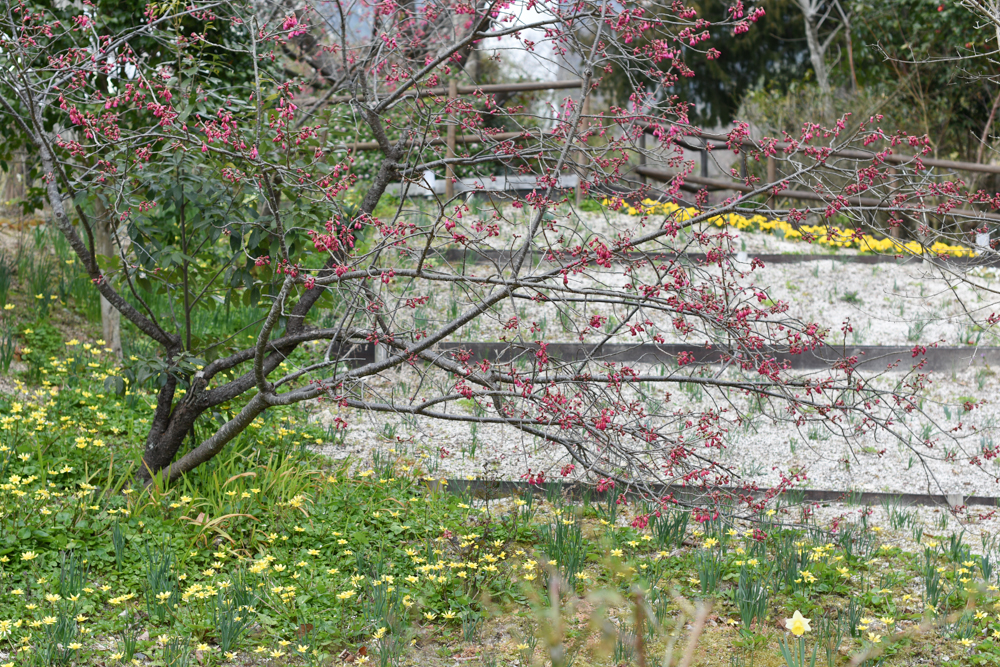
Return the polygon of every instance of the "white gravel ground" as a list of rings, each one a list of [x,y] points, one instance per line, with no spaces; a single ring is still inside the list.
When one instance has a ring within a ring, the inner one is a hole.
[[[967,437],[959,444],[942,441],[932,449],[870,436],[849,442],[814,428],[800,432],[786,424],[755,418],[751,428],[730,432],[723,461],[746,478],[767,487],[778,482],[778,472],[797,466],[808,471],[807,487],[821,489],[943,493],[1000,497],[1000,464],[995,459],[976,469],[967,462],[985,444],[991,444],[1000,415],[993,402],[963,416],[959,405],[970,397],[992,399],[1000,388],[995,369],[984,368],[932,374],[923,409],[948,430],[963,426],[955,435]],[[837,331],[847,319],[855,330],[839,339],[851,345],[969,344],[994,345],[998,343],[970,326],[969,312],[981,321],[997,301],[992,291],[1000,287],[997,271],[978,269],[969,274],[983,287],[975,291],[927,264],[891,265],[844,264],[828,256],[812,262],[770,265],[753,273],[755,283],[767,287],[772,300],[787,300],[792,315]],[[483,476],[517,480],[528,472],[545,471],[551,478],[571,459],[562,449],[535,441],[512,428],[481,424],[473,435],[468,424],[372,414],[344,414],[351,426],[343,444],[322,449],[334,457],[368,458],[375,449],[411,453],[429,473],[450,477]],[[739,243],[749,253],[829,253],[829,249],[758,233],[740,233]],[[610,219],[593,213],[579,222],[578,232],[634,229],[638,219],[620,215]],[[554,314],[535,304],[526,304],[523,313],[530,319],[547,319],[546,341],[577,342],[577,335],[554,324]],[[504,315],[463,331],[457,339],[483,341],[498,340]],[[387,393],[402,382],[400,377],[388,374],[368,381],[371,391]],[[432,321],[444,317],[454,295],[440,295],[425,315]],[[311,417],[326,425],[339,415],[338,409],[324,407]],[[611,271],[598,277],[610,285],[622,277]],[[924,426],[915,416],[907,427],[918,433]],[[494,247],[501,248],[512,240],[499,237]],[[954,461],[945,460],[946,446],[954,452]],[[849,250],[839,250],[837,256],[853,253]]]
[[[991,442],[998,422],[997,405],[987,404],[962,426],[967,430],[974,421],[983,431],[960,443],[938,443],[935,449],[867,437],[847,442],[818,428],[799,431],[789,425],[756,418],[751,428],[731,433],[720,461],[745,478],[766,488],[779,482],[779,472],[799,467],[809,473],[803,488],[869,491],[1000,496],[1000,465],[995,459],[978,468],[967,462],[981,445],[981,437]],[[562,466],[573,461],[562,448],[538,441],[508,426],[478,425],[474,439],[468,423],[350,412],[344,416],[351,425],[342,445],[323,447],[322,452],[337,458],[367,459],[375,449],[411,455],[427,472],[444,477],[483,477],[519,480],[525,473],[545,470],[547,477],[557,477]],[[926,411],[947,427],[957,426],[960,415],[956,397],[968,393],[990,397],[999,389],[996,375],[987,376],[981,392],[972,370],[939,379],[927,393]],[[338,408],[320,410],[312,418],[328,426],[340,412]],[[370,386],[387,392],[395,382],[389,378],[372,379]],[[944,447],[955,448],[956,460],[943,460]],[[934,399],[948,402],[935,406]],[[952,419],[944,414],[947,406]]]
[[[741,284],[763,288],[773,302],[788,303],[788,315],[805,321],[816,322],[835,333],[830,339],[850,345],[904,345],[937,343],[950,346],[967,344],[998,345],[1000,339],[976,329],[975,321],[981,322],[992,312],[1000,312],[1000,270],[979,268],[966,273],[946,270],[914,260],[904,265],[843,263],[836,259],[859,253],[850,249],[835,250],[818,244],[788,241],[778,234],[729,230],[735,237],[733,248],[752,257],[756,254],[790,254],[823,256],[817,261],[768,265],[750,272]],[[572,217],[557,217],[555,231],[545,233],[545,240],[554,246],[584,244],[597,233],[606,239],[620,236],[635,237],[658,227],[663,217],[647,218],[604,212]],[[508,305],[492,319],[485,319],[462,330],[459,339],[486,341],[509,335],[502,327],[514,315],[540,325],[542,334],[549,342],[576,342],[579,338],[575,326],[566,327],[553,306],[521,301],[516,312]],[[586,276],[576,274],[568,279],[571,287],[620,290],[628,283],[640,283],[645,273],[626,275],[618,264],[608,269],[589,267]],[[414,312],[432,326],[454,315],[451,304],[467,298],[455,285],[432,294],[429,306]],[[513,235],[523,231],[531,211],[513,213],[520,224],[500,227],[500,236],[484,239],[493,249],[511,251],[521,241]],[[650,310],[642,315],[652,320],[667,342],[688,342],[670,326],[671,315]],[[620,315],[613,306],[589,304],[587,314]],[[491,273],[493,269],[485,265],[467,270],[482,274]],[[845,335],[838,332],[848,320],[854,330]],[[705,248],[693,243],[686,248],[692,252],[704,252]],[[961,276],[976,282],[976,289],[957,279]],[[704,276],[716,276],[719,270],[707,267]],[[567,321],[580,319],[579,314],[570,312]],[[466,227],[469,237],[484,236]],[[721,229],[708,225],[707,230],[720,234]],[[467,224],[476,217],[468,214],[463,222]],[[437,269],[450,270],[439,260]],[[636,342],[626,333],[622,341]]]

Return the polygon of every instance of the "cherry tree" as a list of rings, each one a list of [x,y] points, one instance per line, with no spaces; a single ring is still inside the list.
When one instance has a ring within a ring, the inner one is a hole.
[[[90,2],[57,15],[43,3],[5,1],[0,19],[0,110],[3,121],[37,159],[47,205],[98,291],[153,351],[124,363],[122,388],[156,384],[156,405],[142,457],[140,479],[175,478],[211,459],[268,408],[322,400],[343,408],[337,425],[349,429],[352,410],[506,426],[565,449],[576,470],[593,478],[650,488],[653,483],[738,484],[719,456],[732,430],[760,418],[827,427],[847,441],[873,435],[931,455],[907,418],[925,381],[920,355],[875,371],[860,372],[855,358],[840,358],[822,372],[797,372],[786,358],[844,344],[846,332],[799,320],[754,281],[760,260],[739,258],[731,229],[711,224],[719,215],[779,215],[794,223],[851,211],[873,221],[929,209],[919,182],[891,178],[886,157],[903,146],[919,158],[925,139],[881,133],[877,118],[841,119],[829,127],[807,122],[797,136],[753,138],[746,123],[736,123],[718,147],[749,162],[742,194],[715,201],[685,180],[697,167],[685,150],[707,138],[687,121],[688,101],[670,94],[673,83],[690,74],[683,60],[714,32],[739,39],[765,11],[737,0],[722,23],[711,24],[681,0],[659,2],[460,0],[263,3],[200,0],[190,3],[152,3],[134,28],[114,30]],[[499,96],[470,74],[473,58],[501,72],[509,53],[534,53],[547,78],[580,82],[539,102]],[[221,303],[261,306],[259,320],[226,336],[207,336],[198,314]],[[622,362],[606,345],[657,345],[663,352],[650,361]],[[644,182],[630,170],[639,155],[671,174],[661,189]],[[776,193],[797,188],[814,194],[814,207],[775,209]],[[506,345],[502,353],[486,359],[455,343],[474,335]],[[601,90],[610,72],[628,79],[631,97],[618,101]],[[490,198],[477,194],[516,177],[531,188]],[[701,387],[711,400],[695,406],[677,398],[680,385]],[[110,224],[114,256],[95,250],[96,225]],[[365,380],[380,375],[397,379],[397,391],[379,395]],[[664,204],[632,218],[618,213],[648,197]],[[580,344],[581,355],[570,360],[549,352],[560,341]],[[352,348],[376,345],[379,355],[348,364]],[[711,352],[711,360],[673,349],[671,343],[691,343]],[[769,158],[778,164],[773,183],[757,175]],[[953,203],[964,196],[957,188],[933,194]],[[431,181],[451,179],[450,197]],[[930,213],[954,216],[943,203]],[[196,442],[179,456],[186,437]]]

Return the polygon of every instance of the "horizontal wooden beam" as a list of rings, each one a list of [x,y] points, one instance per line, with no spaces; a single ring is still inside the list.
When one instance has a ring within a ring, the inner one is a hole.
[[[854,366],[862,370],[880,372],[892,364],[902,371],[908,371],[911,365],[923,362],[922,370],[929,372],[949,372],[959,369],[995,367],[1000,364],[1000,346],[967,346],[929,347],[917,358],[913,358],[913,345],[861,345],[841,347],[827,346],[792,355],[787,349],[777,348],[752,352],[704,345],[637,343],[607,343],[600,345],[584,343],[549,343],[544,350],[555,364],[575,364],[583,361],[627,363],[674,366],[678,357],[683,354],[692,359],[695,364],[709,366],[729,363],[733,357],[758,359],[766,356],[797,371],[826,370],[845,360],[855,358]],[[505,364],[522,360],[530,365],[537,362],[538,343],[460,341],[445,341],[433,347],[433,353],[448,357],[461,351],[471,353],[474,360],[486,359],[496,363]],[[358,366],[374,361],[374,346],[369,343],[359,343],[351,348],[352,352],[344,360]],[[678,376],[678,381],[685,381],[686,377]]]
[[[894,254],[853,254],[831,251],[827,252],[794,254],[788,253],[734,253],[733,260],[740,263],[746,263],[752,258],[758,259],[767,266],[774,264],[792,264],[825,261],[841,264],[861,264],[865,265],[888,264],[897,266],[925,262],[938,263],[943,266],[965,269],[977,267],[1000,267],[1000,255],[991,252],[969,257],[941,257],[928,251],[920,256],[906,253]],[[443,254],[443,259],[451,265],[462,264],[489,263],[503,267],[511,262],[514,256],[510,251],[489,250],[469,247],[465,248],[449,248]],[[658,252],[654,250],[616,252],[611,258],[611,262],[629,262],[648,261],[656,263],[677,261],[694,264],[704,263],[710,260],[706,253],[690,253]],[[535,250],[527,254],[529,265],[541,262],[576,262],[575,258],[564,259],[548,251]],[[588,265],[595,264],[598,260],[590,259]]]
[[[919,159],[923,166],[954,170],[996,174],[1000,174],[1000,165],[971,163],[905,154],[890,153],[881,158],[884,162],[894,164],[906,164]],[[853,149],[841,149],[830,152],[829,157],[834,157],[870,161],[876,159],[876,152]],[[820,148],[812,145],[800,145],[793,149],[789,142],[778,142],[773,146],[778,153],[801,152],[809,148]],[[726,138],[718,135],[702,135],[702,137],[713,149],[728,148]],[[688,138],[675,138],[671,140],[686,149],[694,151],[704,150],[704,146],[695,142],[693,137]],[[761,150],[760,143],[752,140],[743,140],[740,144],[742,148]],[[659,128],[654,124],[639,123],[646,134],[653,134]]]
[[[458,86],[458,95],[465,95],[479,93],[488,94],[509,92],[513,93],[552,90],[574,89],[582,87],[582,80],[568,80],[564,81],[511,83],[501,84],[487,84],[476,86]],[[409,99],[429,97],[445,97],[449,94],[447,87],[436,87],[420,90],[414,90],[403,95],[400,99]],[[329,104],[344,104],[357,98],[353,95],[340,95],[331,97],[322,103]],[[321,98],[308,97],[297,100],[298,106],[303,107],[322,102]]]
[[[930,208],[902,207],[892,205],[881,199],[851,196],[847,198],[850,207],[878,208],[890,211],[896,211],[911,216],[920,214],[943,215]],[[687,175],[683,177],[684,182],[709,187],[747,193],[757,190],[758,187],[722,179],[705,178],[698,176]],[[833,203],[834,197],[806,190],[780,190],[774,197],[826,203]],[[635,173],[663,182],[668,182],[677,177],[676,173],[645,167],[636,167]],[[952,209],[946,214],[972,218],[979,218],[1000,221],[1000,215],[991,213],[965,209]]]
[[[588,497],[591,502],[599,502],[624,492],[627,496],[637,499],[649,499],[644,490],[649,489],[657,499],[670,495],[682,506],[714,503],[719,493],[740,496],[762,497],[768,489],[746,489],[736,486],[668,484],[651,483],[641,479],[634,480],[632,486],[597,492],[593,484],[582,481],[554,479],[540,484],[516,480],[452,478],[428,482],[434,489],[481,499],[491,499],[515,496],[522,497],[525,493],[544,494],[554,491],[578,501]],[[1000,506],[1000,497],[980,496],[964,496],[960,493],[952,494],[931,494],[880,492],[853,490],[808,489],[794,488],[785,492],[781,497],[786,504],[794,498],[804,503],[842,503],[856,507],[882,505],[890,503],[906,506],[922,506],[957,507],[973,505]]]
[[[473,134],[459,135],[455,137],[456,144],[467,144],[497,142],[515,139],[536,140],[554,134],[549,132],[539,134],[530,132],[500,132],[502,133],[478,135]],[[379,150],[379,143],[372,141],[368,142],[359,142],[338,146],[337,148],[360,151]],[[443,145],[447,142],[445,137],[439,137],[424,140],[420,139],[409,140],[406,145],[411,146],[419,145],[424,146]]]

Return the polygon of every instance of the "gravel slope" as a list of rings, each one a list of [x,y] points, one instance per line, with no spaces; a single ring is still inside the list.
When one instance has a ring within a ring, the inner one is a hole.
[[[748,428],[730,432],[723,461],[746,478],[766,487],[778,482],[778,471],[797,466],[808,471],[808,487],[824,489],[948,493],[1000,496],[1000,463],[995,459],[976,469],[967,462],[985,445],[992,445],[1000,414],[992,403],[963,416],[960,406],[964,400],[995,397],[1000,386],[993,368],[932,375],[924,407],[929,416],[947,429],[957,429],[961,418],[960,443],[939,442],[934,448],[881,438],[864,437],[848,443],[817,428],[798,430],[787,424],[756,418]],[[1000,311],[994,291],[1000,287],[997,271],[977,269],[968,274],[981,286],[976,291],[928,264],[880,265],[844,264],[834,258],[855,252],[843,249],[831,257],[827,248],[786,241],[770,234],[739,232],[737,243],[749,253],[809,253],[825,255],[808,262],[772,265],[753,272],[752,283],[766,288],[771,299],[787,301],[792,315],[828,328],[849,345],[969,344],[994,345],[999,343],[971,326],[970,314],[980,320],[994,310]],[[490,425],[478,426],[474,435],[466,423],[351,413],[343,415],[351,425],[343,444],[323,449],[332,456],[368,458],[375,449],[411,453],[429,473],[450,477],[481,476],[516,479],[530,471],[544,470],[552,477],[571,459],[559,448],[537,442],[512,428]],[[640,231],[638,218],[592,214],[572,223],[577,234]],[[552,342],[577,342],[577,334],[559,324],[553,309],[530,303],[521,306],[521,316],[544,324],[544,338]],[[463,330],[456,340],[497,341],[510,312]],[[431,324],[448,316],[447,309],[461,295],[444,293],[421,314]],[[368,381],[370,391],[388,393],[405,379],[391,374]],[[615,289],[626,281],[617,267],[596,275],[596,282]],[[326,406],[312,417],[327,425],[341,413]],[[496,248],[510,247],[513,239],[502,236],[493,240]],[[662,313],[653,316],[665,334],[671,329]],[[913,433],[921,432],[925,424],[917,419],[906,425]],[[846,320],[854,329],[845,336],[838,332]],[[697,409],[700,403],[692,397],[678,397]],[[667,342],[693,342],[671,334]],[[885,387],[896,379],[885,377]]]
[[[755,417],[750,427],[731,431],[720,461],[744,478],[766,487],[779,483],[779,472],[799,467],[809,473],[804,487],[823,489],[1000,496],[1000,460],[985,461],[979,468],[968,463],[984,443],[992,446],[1000,416],[997,405],[990,403],[970,414],[961,414],[959,397],[996,395],[1000,387],[997,375],[966,371],[936,378],[926,394],[925,411],[946,429],[956,428],[960,418],[966,439],[958,442],[938,441],[932,449],[914,443],[867,436],[846,441],[820,427],[798,429],[787,423]],[[513,428],[496,425],[478,425],[475,431],[466,423],[380,414],[366,414],[328,407],[313,414],[312,418],[327,426],[340,414],[351,424],[343,443],[319,448],[335,458],[368,459],[375,450],[408,454],[421,463],[422,469],[439,476],[519,479],[529,471],[545,470],[548,477],[558,476],[562,466],[573,461],[562,448],[537,441]],[[398,380],[379,378],[368,383],[372,390],[388,392]],[[915,418],[905,426],[919,433],[925,422]],[[955,452],[955,460],[944,460],[948,449]],[[688,399],[687,404],[697,408],[700,404]]]

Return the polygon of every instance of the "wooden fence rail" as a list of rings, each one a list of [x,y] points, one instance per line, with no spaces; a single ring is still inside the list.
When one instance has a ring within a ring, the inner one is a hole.
[[[479,92],[487,94],[496,93],[510,93],[581,88],[583,81],[575,79],[571,80],[548,82],[534,82],[457,86],[456,94],[463,95]],[[436,87],[432,88],[414,90],[403,95],[400,99],[409,99],[450,95],[450,87]],[[341,104],[350,102],[356,96],[348,95],[332,96],[324,101],[322,98],[301,98],[299,106],[321,103],[334,104]]]
[[[451,140],[457,145],[484,143],[488,141],[504,141],[516,139],[522,139],[527,140],[538,139],[555,134],[548,132],[517,131],[519,132],[502,132],[494,134],[485,134],[481,135],[473,134],[457,135],[453,137],[437,137],[426,139],[417,138],[407,141],[408,146],[419,146],[445,145]],[[337,148],[360,151],[376,150],[380,148],[376,141],[360,142],[341,145]]]
[[[850,207],[867,208],[880,208],[910,215],[924,214],[940,215],[934,208],[900,207],[880,199],[851,196],[846,198]],[[684,182],[715,188],[747,193],[758,189],[758,187],[721,179],[715,179],[689,175],[684,177]],[[836,193],[826,195],[806,190],[780,190],[774,197],[830,203],[837,199]],[[668,182],[678,175],[674,173],[645,167],[637,167],[634,172],[662,182]],[[966,209],[950,209],[947,214],[1000,221],[1000,214],[996,214]]]
[[[988,253],[967,257],[945,257],[929,252],[923,255],[899,254],[850,254],[846,252],[825,252],[796,254],[786,253],[755,253],[737,252],[730,256],[731,260],[744,265],[757,258],[767,266],[774,264],[793,264],[826,261],[841,265],[856,264],[869,265],[884,264],[896,266],[930,263],[953,269],[966,269],[974,267],[1000,267],[1000,254]],[[503,269],[517,256],[511,251],[466,247],[462,248],[449,248],[439,255],[450,265],[457,266],[471,264],[491,264]],[[663,262],[680,262],[686,265],[694,265],[717,262],[718,258],[709,259],[709,255],[702,253],[657,252],[651,248],[643,251],[627,252],[617,252],[609,259],[613,262],[633,263],[638,261]],[[526,254],[526,260],[531,266],[543,262],[552,264],[575,263],[577,258],[565,256],[561,257],[549,251],[536,250]],[[587,266],[597,265],[598,258],[587,259]]]
[[[582,88],[583,80],[576,80],[459,86],[453,78],[448,86],[408,91],[402,99],[446,96],[449,101],[461,95],[474,94],[511,93]],[[416,146],[445,145],[447,158],[455,158],[457,146],[493,141],[524,140],[537,140],[550,133],[529,131],[458,135],[456,124],[450,121],[444,138],[414,139],[407,143]],[[701,133],[701,144],[683,139],[674,139],[683,148],[702,153],[702,176],[685,176],[685,183],[740,192],[751,192],[756,188],[737,182],[706,177],[706,159],[707,149],[728,148],[726,135]],[[1000,165],[971,163],[905,154],[891,153],[882,157],[883,162],[899,165],[920,161],[923,166],[978,173],[1000,174]],[[875,208],[889,208],[907,214],[937,214],[933,208],[895,208],[879,198],[847,197],[848,207]],[[804,190],[781,190],[774,197],[830,203],[837,197]],[[677,174],[646,166],[645,154],[640,153],[640,164],[634,171],[641,176],[665,182],[673,179]],[[829,152],[828,157],[868,161],[876,159],[876,152],[854,149],[842,149]],[[952,215],[1000,221],[1000,214],[963,209],[948,211]],[[358,151],[379,150],[379,144],[374,141],[346,143],[341,148]],[[304,99],[302,103],[329,104],[347,103],[355,97],[351,95],[340,95],[321,100]],[[807,150],[808,146],[794,146],[787,142],[778,142],[773,146],[778,153],[793,154]],[[445,197],[454,197],[454,169],[448,163],[445,180]],[[646,147],[645,135],[656,133],[659,128],[652,123],[641,123],[640,152]],[[779,182],[775,158],[767,157],[767,182]],[[760,143],[748,139],[740,142],[743,149],[760,149]],[[581,152],[581,179],[586,170],[586,155]],[[583,192],[579,183],[576,188],[578,203]]]
[[[855,357],[855,368],[882,373],[890,364],[905,372],[915,363],[923,361],[922,371],[939,373],[1000,366],[1000,347],[971,345],[965,346],[929,347],[915,359],[912,345],[860,345],[823,347],[800,354],[793,354],[776,350],[771,355],[777,362],[797,371],[827,370],[840,361]],[[691,344],[611,343],[599,345],[572,343],[549,343],[544,349],[554,363],[578,363],[589,359],[596,362],[636,363],[658,366],[673,367],[681,354],[688,355],[696,363],[708,366],[728,363],[731,354],[740,355],[739,351]],[[487,359],[494,363],[513,363],[520,359],[529,366],[537,362],[538,345],[530,343],[461,341],[446,341],[435,346],[432,352],[449,357],[459,352],[471,353],[474,359]],[[360,342],[356,344],[343,343],[340,360],[354,367],[373,362],[376,358],[374,345]]]
[[[533,82],[460,86],[454,81],[447,87],[439,87],[409,91],[401,99],[447,96],[450,100],[459,95],[479,93],[512,93],[551,90],[577,89],[582,87],[583,80],[544,82]],[[1000,174],[1000,165],[973,163],[893,153],[883,157],[885,162],[893,164],[905,164],[919,159],[923,166],[982,173]],[[674,139],[684,148],[694,151],[703,151],[709,146],[713,148],[728,148],[727,136],[708,133],[701,133],[700,137],[704,143],[698,144],[680,139]],[[853,149],[841,149],[830,153],[830,157],[836,157],[860,160],[871,160],[875,158],[876,152]],[[338,104],[349,102],[356,98],[351,95],[339,95],[324,100],[313,98],[301,98],[301,104],[319,103]],[[788,142],[778,142],[773,146],[781,153],[805,151],[809,146],[792,147]],[[363,142],[349,145],[356,150],[378,150],[377,142]],[[658,129],[655,124],[640,123],[644,134],[654,134]],[[488,137],[500,140],[517,138],[523,134],[514,132]],[[759,143],[751,140],[742,140],[741,148],[760,148]],[[457,139],[457,143],[479,141],[474,135],[466,135]]]
[[[910,154],[901,154],[891,153],[882,158],[884,162],[895,164],[906,164],[919,159],[923,166],[962,171],[996,174],[1000,174],[1000,165],[972,163],[918,156]],[[713,149],[727,149],[728,145],[725,136],[702,134],[704,143],[700,144],[675,138],[674,141],[686,149],[694,151],[704,151],[708,145]],[[834,157],[859,160],[874,160],[877,152],[852,149],[841,149],[829,152],[829,157]],[[794,148],[788,142],[778,142],[773,146],[778,153],[789,153],[802,152],[810,148],[815,149],[823,147],[811,146],[799,146]],[[744,140],[739,143],[744,148],[761,149],[760,141]],[[643,128],[646,134],[656,133],[655,125],[644,124]]]
[[[763,497],[768,490],[764,488],[752,490],[729,486],[669,484],[649,483],[644,480],[635,480],[631,486],[598,493],[593,485],[584,481],[553,480],[540,484],[518,480],[477,478],[456,478],[426,481],[428,485],[437,490],[482,500],[514,496],[521,497],[526,493],[541,495],[558,490],[558,494],[578,501],[587,499],[594,503],[607,500],[608,496],[616,497],[620,492],[635,500],[650,500],[644,489],[652,491],[652,500],[670,496],[682,506],[712,501],[720,493],[740,496]],[[854,507],[883,505],[890,503],[906,506],[933,506],[957,508],[973,505],[1000,507],[1000,497],[971,495],[967,497],[961,493],[941,493],[875,492],[852,489],[841,490],[796,488],[785,492],[784,501],[795,500],[794,504],[821,502],[826,503],[843,503]]]

